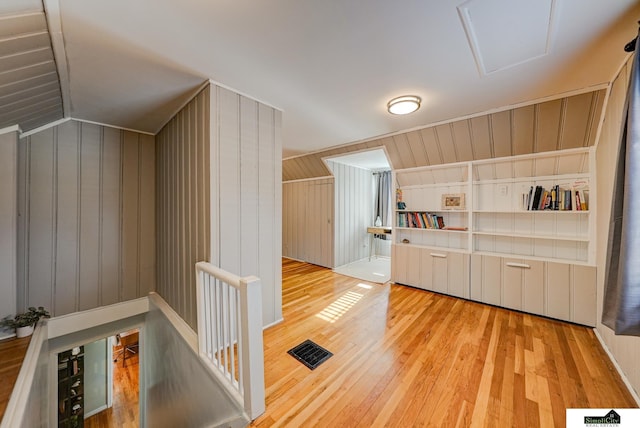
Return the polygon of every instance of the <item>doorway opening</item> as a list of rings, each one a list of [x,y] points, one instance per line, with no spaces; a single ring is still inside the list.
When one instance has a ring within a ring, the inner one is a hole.
[[[118,333],[105,339],[107,350],[107,366],[108,372],[104,387],[107,393],[106,402],[102,407],[97,407],[92,412],[89,408],[88,416],[85,420],[85,427],[139,426],[140,421],[139,412],[139,390],[140,354],[139,329],[133,329]],[[86,377],[91,374],[87,371]]]
[[[391,166],[384,148],[361,151],[324,159],[334,176],[335,184],[335,240],[335,255],[334,272],[372,282],[384,283],[390,280],[391,252],[391,239],[393,218]]]

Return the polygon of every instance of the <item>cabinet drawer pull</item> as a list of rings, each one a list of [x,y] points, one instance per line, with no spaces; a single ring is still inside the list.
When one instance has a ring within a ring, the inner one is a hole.
[[[447,256],[446,254],[438,253],[431,253],[429,254],[433,257],[442,258],[446,258]]]
[[[508,262],[507,261],[506,265],[512,267],[516,267],[521,268],[530,269],[530,265],[522,263]]]

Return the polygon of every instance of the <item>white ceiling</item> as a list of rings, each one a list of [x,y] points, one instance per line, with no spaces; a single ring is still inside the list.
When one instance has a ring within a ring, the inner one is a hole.
[[[283,152],[285,156],[323,149],[536,99],[574,91],[609,82],[624,59],[623,45],[636,35],[640,8],[636,0],[468,0],[337,1],[291,0],[180,0],[43,0],[49,11],[59,9],[67,63],[70,113],[72,117],[155,133],[207,78],[283,110]],[[424,99],[420,111],[403,117],[389,115],[384,108],[390,97],[414,93]],[[478,58],[486,60],[491,69],[479,70]],[[512,36],[509,31],[526,30]]]

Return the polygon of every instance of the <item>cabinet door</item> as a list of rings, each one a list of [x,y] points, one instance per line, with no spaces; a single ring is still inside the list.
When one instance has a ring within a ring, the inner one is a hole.
[[[421,249],[414,247],[408,247],[407,250],[408,255],[407,256],[408,265],[407,266],[407,273],[406,284],[413,286],[419,287],[421,283]]]
[[[432,263],[433,269],[433,290],[441,293],[448,294],[448,284],[449,280],[448,275],[448,259],[449,253],[445,252],[435,251],[430,251],[430,255]]]
[[[465,298],[469,298],[469,254],[449,252],[447,257],[448,279],[448,294],[459,297]]]
[[[545,315],[544,282],[545,278],[544,273],[545,262],[528,260],[523,262],[530,267],[523,269],[523,277],[522,298],[523,310],[530,313],[541,315]]]
[[[434,290],[433,277],[433,262],[431,254],[432,250],[425,248],[421,249],[420,266],[420,273],[421,277],[420,284],[420,288],[431,291]]]
[[[496,305],[501,305],[501,275],[502,259],[499,257],[479,255],[471,255],[471,264],[472,268],[471,275],[471,298],[485,303]]]
[[[502,306],[512,309],[520,310],[524,309],[522,304],[523,298],[522,290],[523,284],[523,271],[527,265],[525,265],[524,260],[518,259],[503,259],[502,292]]]
[[[470,299],[477,301],[482,302],[482,285],[483,273],[482,275],[483,267],[483,256],[472,254],[470,256]]]
[[[570,287],[571,282],[570,275],[570,271],[571,265],[559,263],[552,263],[547,263],[546,280],[546,310],[545,315],[554,318],[565,320],[571,320]]]
[[[393,259],[394,269],[395,277],[394,275],[393,282],[401,284],[407,284],[408,253],[409,247],[400,245],[394,245],[395,250]]]
[[[572,285],[573,293],[572,311],[573,315],[571,321],[584,325],[595,326],[596,322],[596,267],[573,265]]]

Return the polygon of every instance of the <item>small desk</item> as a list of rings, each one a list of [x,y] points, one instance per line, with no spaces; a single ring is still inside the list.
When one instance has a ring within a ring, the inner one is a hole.
[[[374,235],[391,234],[392,232],[392,228],[383,226],[377,227],[379,226],[374,226],[372,227],[367,227],[367,233],[369,233],[370,239],[370,243],[369,262],[371,259],[371,257],[373,249]],[[376,243],[377,245],[377,240]]]

